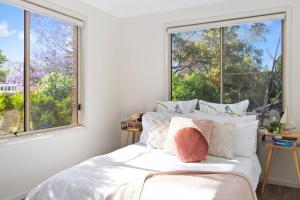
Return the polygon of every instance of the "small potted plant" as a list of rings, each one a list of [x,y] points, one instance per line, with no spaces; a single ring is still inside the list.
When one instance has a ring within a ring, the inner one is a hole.
[[[276,133],[280,134],[282,130],[283,127],[281,123],[279,122],[271,122],[268,127],[267,130],[270,132]]]

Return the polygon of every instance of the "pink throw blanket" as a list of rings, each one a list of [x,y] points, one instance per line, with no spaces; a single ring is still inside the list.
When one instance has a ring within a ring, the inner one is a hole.
[[[208,200],[256,200],[257,198],[255,193],[247,177],[241,173],[233,172],[208,172],[184,170],[182,171],[174,171],[150,174],[143,179],[122,185],[112,194],[107,197],[106,200],[164,200],[168,199],[177,200],[184,200],[186,199],[191,200],[195,199]]]

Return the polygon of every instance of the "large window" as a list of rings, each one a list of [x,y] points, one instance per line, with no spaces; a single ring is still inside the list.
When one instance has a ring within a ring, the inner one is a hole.
[[[8,4],[0,3],[0,136],[50,128],[74,125],[78,124],[78,35],[79,27],[71,23],[49,16],[42,15],[34,12],[25,10]]]
[[[225,26],[220,22],[209,24],[172,28],[169,31],[171,46],[171,72],[172,76],[171,81],[171,96],[172,100],[186,100],[195,98],[217,103],[235,103],[247,99],[250,101],[248,112],[258,113],[261,120],[261,125],[268,116],[269,111],[274,110],[281,114],[282,110],[282,84],[283,52],[283,34],[284,20],[283,15],[279,15],[260,17],[249,19],[229,21],[224,21]]]

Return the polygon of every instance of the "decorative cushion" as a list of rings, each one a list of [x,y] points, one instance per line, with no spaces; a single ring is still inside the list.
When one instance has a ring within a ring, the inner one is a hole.
[[[163,149],[164,147],[164,145],[167,137],[169,125],[170,123],[170,118],[166,118],[164,119],[158,119],[153,121],[150,128],[149,134],[149,138],[147,142],[147,146],[152,147],[150,148]]]
[[[175,134],[174,140],[175,138],[176,148],[176,154],[179,159],[183,162],[199,162],[205,159],[208,152],[208,144],[206,139],[205,138],[198,129],[190,127],[185,128],[181,129]]]
[[[212,114],[217,114],[222,113],[231,116],[242,116],[246,115],[246,111],[247,111],[249,104],[249,100],[245,100],[238,103],[232,104],[221,104],[206,102],[208,101],[199,100],[199,109],[200,111]]]
[[[208,154],[211,155],[219,157],[223,157],[228,159],[232,159],[233,158],[234,146],[234,139],[235,129],[236,127],[234,123],[228,122],[223,123],[215,122],[212,132],[211,136],[211,140],[209,146]]]
[[[196,108],[198,101],[197,99],[193,99],[195,100],[185,101],[161,101],[157,102],[157,112],[162,112],[179,113],[189,113],[193,112]]]
[[[167,153],[174,155],[176,154],[176,147],[174,137],[178,130],[183,129],[181,128],[192,127],[197,129],[200,131],[207,141],[207,142],[209,146],[210,141],[210,137],[214,123],[212,120],[194,120],[190,118],[180,117],[172,117],[168,132],[167,138],[165,143],[164,150]]]
[[[175,116],[184,116],[183,114],[177,113],[169,113],[151,112],[146,112],[142,117],[142,125],[143,129],[140,138],[139,143],[146,144],[148,143],[149,137],[150,128],[151,128],[153,121],[161,119],[170,119]]]

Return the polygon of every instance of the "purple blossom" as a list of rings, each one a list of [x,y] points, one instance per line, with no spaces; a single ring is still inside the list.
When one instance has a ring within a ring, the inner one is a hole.
[[[47,17],[36,14],[31,14],[31,27],[30,31],[34,36],[34,40],[31,41],[30,58],[30,87],[31,91],[36,89],[35,85],[44,77],[48,74],[54,71],[58,71],[65,74],[72,74],[73,67],[76,60],[73,55],[74,50],[73,31],[73,26],[67,23]],[[9,62],[7,63],[9,71],[6,82],[12,84],[17,84],[17,90],[22,92],[24,87],[24,62]]]

